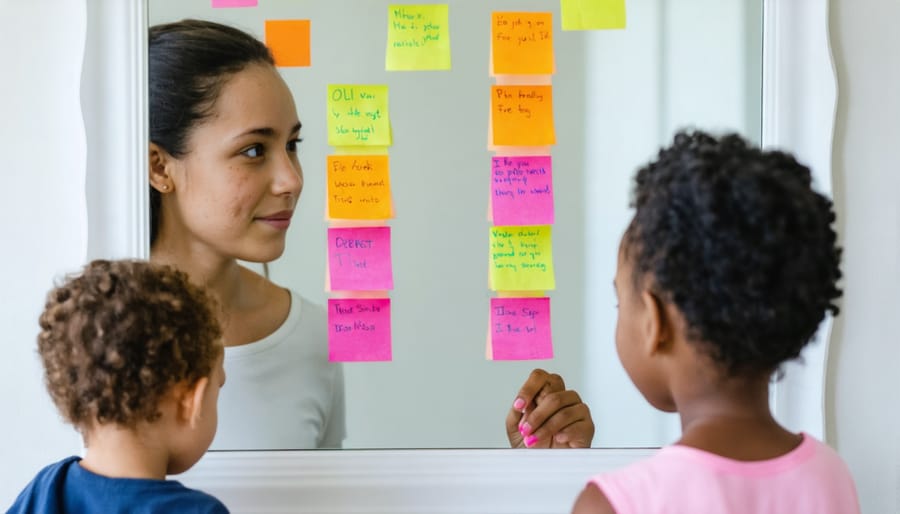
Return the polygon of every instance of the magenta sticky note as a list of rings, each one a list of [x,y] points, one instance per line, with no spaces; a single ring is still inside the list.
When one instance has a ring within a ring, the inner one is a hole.
[[[537,297],[533,298],[491,298],[490,331],[493,360],[529,360],[553,358],[550,311],[550,299],[546,297]]]
[[[550,156],[498,156],[492,158],[492,196],[491,200],[493,223],[498,226],[519,225],[552,225],[554,221],[554,204],[552,180],[552,164]]]
[[[332,291],[345,291],[388,290],[393,289],[393,276],[392,271],[390,226],[373,227],[328,228],[328,251],[330,287]]]
[[[258,4],[258,0],[212,0],[212,8],[248,7],[256,7]]]
[[[352,298],[350,299],[329,299],[328,307],[329,361],[336,362],[384,361],[392,361],[390,299],[386,298],[373,299],[365,298]]]

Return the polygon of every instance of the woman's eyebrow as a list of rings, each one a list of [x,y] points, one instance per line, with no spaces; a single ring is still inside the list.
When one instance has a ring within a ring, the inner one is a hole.
[[[237,139],[253,134],[271,138],[277,136],[277,131],[271,127],[256,127],[243,132],[234,137],[233,139]],[[303,125],[299,121],[289,130],[288,134],[298,133]]]

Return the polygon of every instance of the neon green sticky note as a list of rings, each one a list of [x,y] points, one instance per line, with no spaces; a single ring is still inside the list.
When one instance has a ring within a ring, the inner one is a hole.
[[[393,143],[388,108],[388,87],[384,85],[329,85],[327,109],[328,144],[336,147],[357,146],[389,146]]]
[[[539,290],[543,291],[555,289],[555,278],[552,254],[552,225],[537,225],[533,226],[506,226],[490,227],[490,267],[489,280],[491,289],[497,291],[530,291]]]
[[[626,28],[626,19],[625,0],[561,0],[562,30],[587,30],[622,29]]]
[[[430,4],[428,5],[389,5],[388,10],[388,30],[386,60],[386,70],[393,71],[434,70],[450,70],[451,64],[448,4]]]

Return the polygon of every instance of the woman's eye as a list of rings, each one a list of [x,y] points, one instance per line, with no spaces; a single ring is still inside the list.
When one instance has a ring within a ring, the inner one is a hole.
[[[298,149],[299,144],[304,140],[301,138],[290,140],[287,145],[287,150],[292,153],[297,153]]]
[[[258,158],[263,156],[263,146],[259,144],[255,144],[241,151],[240,153],[245,156],[249,158]]]

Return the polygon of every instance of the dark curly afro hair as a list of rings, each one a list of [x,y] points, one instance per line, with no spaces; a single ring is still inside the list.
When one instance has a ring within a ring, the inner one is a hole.
[[[647,278],[650,289],[662,299],[675,305],[686,319],[689,341],[700,346],[730,374],[772,373],[785,361],[797,358],[805,345],[810,341],[827,311],[839,313],[834,301],[842,295],[838,286],[841,250],[836,246],[835,217],[830,199],[812,190],[810,170],[789,154],[778,151],[761,151],[734,133],[718,138],[699,131],[677,133],[671,146],[661,150],[656,160],[637,171],[632,206],[637,209],[626,233],[624,246],[635,267],[636,284]]]
[[[80,274],[70,277],[48,294],[45,309],[39,319],[38,351],[43,362],[47,389],[62,416],[79,429],[89,428],[95,424],[114,424],[132,428],[139,422],[156,420],[160,415],[158,407],[161,398],[175,385],[183,382],[192,383],[211,374],[215,361],[221,353],[221,331],[213,301],[203,289],[190,283],[186,274],[173,268],[142,261],[114,261],[96,260],[87,265]]]

